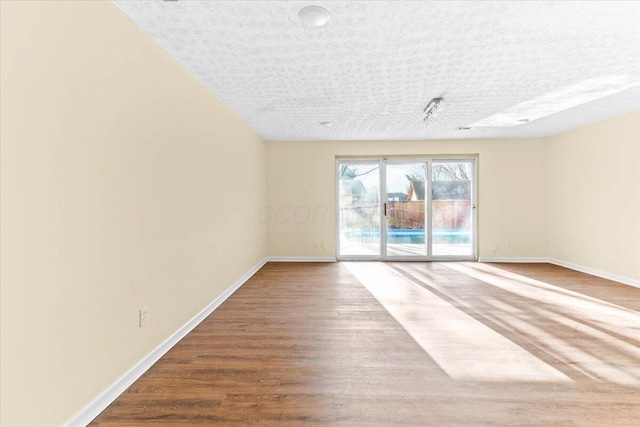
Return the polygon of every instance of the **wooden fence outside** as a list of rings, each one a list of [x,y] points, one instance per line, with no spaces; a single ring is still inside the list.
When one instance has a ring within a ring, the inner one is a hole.
[[[432,204],[433,229],[469,229],[471,226],[471,201],[467,200],[434,200]],[[421,229],[425,227],[425,205],[424,201],[395,201],[387,203],[387,210],[390,228],[408,228]]]

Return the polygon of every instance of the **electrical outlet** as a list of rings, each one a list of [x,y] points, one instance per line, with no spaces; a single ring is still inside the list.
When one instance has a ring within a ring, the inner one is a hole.
[[[321,248],[324,249],[328,248],[327,247],[326,241],[325,243],[324,240],[321,244]]]
[[[506,246],[511,246],[512,242],[510,239],[506,239],[505,242]]]
[[[148,308],[146,307],[139,309],[139,327],[142,327],[146,325],[148,318]]]

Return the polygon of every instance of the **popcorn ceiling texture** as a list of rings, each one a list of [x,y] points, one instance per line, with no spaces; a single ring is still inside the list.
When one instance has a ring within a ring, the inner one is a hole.
[[[113,1],[116,5],[267,140],[334,140],[479,138],[548,136],[640,108],[640,86],[516,127],[455,130],[519,103],[594,77],[625,76],[640,83],[640,2],[470,2],[420,2],[416,1],[358,2],[273,2],[269,1],[219,2],[181,0],[176,2],[150,1]],[[300,9],[311,4],[326,7],[332,18],[325,27],[307,28],[297,16]],[[431,98],[444,96],[444,110],[426,127],[422,121],[422,110]],[[319,123],[331,120],[335,125],[327,129]]]

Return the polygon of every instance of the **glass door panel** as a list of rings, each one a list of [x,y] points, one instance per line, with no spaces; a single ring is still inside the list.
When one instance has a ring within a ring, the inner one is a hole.
[[[339,245],[339,256],[372,257],[380,257],[381,247],[381,217],[380,194],[380,162],[376,160],[369,162],[339,163],[338,167]]]
[[[386,188],[386,211],[385,215],[386,235],[386,255],[392,257],[411,257],[416,256],[423,257],[427,256],[425,209],[425,193],[426,163],[404,163],[400,164],[386,164],[385,182]]]
[[[473,182],[474,170],[472,161],[440,161],[433,159],[432,164],[431,208],[432,242],[432,256],[446,256],[467,257],[473,255]]]

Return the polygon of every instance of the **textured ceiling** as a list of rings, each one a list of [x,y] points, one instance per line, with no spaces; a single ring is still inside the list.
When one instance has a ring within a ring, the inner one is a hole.
[[[623,76],[626,80],[640,83],[640,3],[607,1],[537,2],[468,1],[448,2],[390,1],[354,2],[304,1],[249,1],[245,2],[183,1],[115,1],[116,5],[267,140],[433,139],[547,136],[640,108],[640,86],[517,126],[456,130],[521,103],[587,80]],[[316,28],[304,27],[297,13],[307,5],[323,6],[332,16],[327,26]],[[424,106],[434,97],[445,97],[444,110],[426,126],[422,121]],[[323,121],[335,122],[331,128],[319,125]]]

